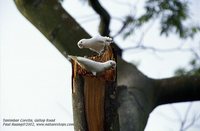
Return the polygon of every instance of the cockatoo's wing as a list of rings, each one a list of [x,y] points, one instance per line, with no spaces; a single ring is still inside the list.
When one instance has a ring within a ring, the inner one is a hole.
[[[96,46],[92,47],[94,48],[89,48],[90,50],[99,54],[99,55],[103,54],[101,53],[104,52],[105,48],[105,45],[100,46],[102,47]]]
[[[115,66],[116,65],[115,61],[111,60],[110,60],[106,62],[100,62],[94,61],[90,59],[83,57],[70,56],[72,55],[68,56],[68,58],[72,59],[77,62],[80,66],[89,72],[90,72],[94,75],[96,76],[97,73],[102,72],[112,67],[114,63]]]
[[[94,39],[96,42],[103,43],[104,43],[104,40],[102,36],[101,35],[97,35],[93,37],[90,39]]]
[[[98,53],[99,53],[100,56],[107,48],[110,44],[111,42],[112,44],[112,38],[109,37],[105,37],[103,36],[98,35],[94,37],[90,40],[95,41],[93,43],[95,44],[89,49]]]
[[[94,73],[95,72],[99,72],[104,68],[101,62],[97,62],[87,58],[81,57],[77,57],[77,60],[81,67],[85,68],[86,70]]]
[[[112,39],[112,38],[105,36],[98,35],[92,38],[95,39],[96,39],[97,42],[104,43],[107,45],[111,45],[109,44],[113,42]]]
[[[88,48],[93,51],[99,54],[100,55],[107,49],[106,47],[110,45],[111,42],[112,44],[112,38],[108,37],[104,36],[106,37],[100,35],[96,35],[98,36],[95,36],[89,39],[82,39],[78,42],[77,46],[78,44],[79,48]]]

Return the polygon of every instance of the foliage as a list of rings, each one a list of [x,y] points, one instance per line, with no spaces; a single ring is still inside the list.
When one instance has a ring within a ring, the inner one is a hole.
[[[186,75],[200,75],[200,65],[197,60],[198,59],[192,59],[189,63],[189,67],[192,69],[189,70],[183,67],[179,68],[176,70],[175,69],[175,73],[173,73],[177,76]]]
[[[135,29],[140,27],[146,23],[152,21],[150,20],[159,19],[160,23],[160,35],[166,34],[165,35],[167,36],[172,32],[176,34],[181,38],[185,38],[192,37],[199,31],[200,31],[200,27],[197,25],[186,22],[189,18],[189,10],[188,5],[190,4],[186,1],[176,0],[147,0],[145,3],[145,13],[137,18],[135,18],[135,16],[128,15],[125,19],[124,25],[122,29],[123,30],[124,38],[125,38],[130,35],[135,31]]]

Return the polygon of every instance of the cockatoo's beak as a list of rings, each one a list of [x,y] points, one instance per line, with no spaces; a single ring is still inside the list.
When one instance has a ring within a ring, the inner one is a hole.
[[[110,63],[111,65],[111,69],[115,69],[116,67],[116,63],[112,62]]]
[[[112,69],[115,69],[116,68],[116,64],[115,63],[112,67]]]

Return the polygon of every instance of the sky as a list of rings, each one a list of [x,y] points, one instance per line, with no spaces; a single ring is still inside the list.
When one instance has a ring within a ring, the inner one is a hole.
[[[3,119],[47,119],[55,119],[56,123],[73,123],[71,91],[71,65],[57,50],[36,28],[21,15],[12,1],[0,0],[0,118],[1,116],[0,122],[2,123]],[[146,75],[153,78],[163,78],[172,76],[175,69],[179,67],[186,67],[188,62],[192,56],[189,52],[184,52],[156,53],[151,51],[129,50],[123,54],[124,59],[130,62],[134,62],[139,63],[138,68]],[[86,3],[81,3],[80,0],[65,0],[63,6],[92,36],[97,35],[98,25],[99,20],[97,15],[93,11]],[[160,106],[152,112],[145,131],[168,131],[170,130],[177,131],[180,125],[181,124],[177,122],[179,118],[172,108],[172,106]],[[148,32],[143,42],[148,45],[152,45],[162,48],[171,48],[176,46],[183,42],[173,35],[168,38],[160,37],[155,24]],[[2,126],[2,124],[0,126],[0,131],[46,131],[44,130],[53,131],[65,131],[63,130],[73,131],[73,126],[41,127],[16,127]],[[125,5],[117,3],[112,0],[108,1],[102,0],[102,4],[110,13],[114,14],[113,17],[121,17],[130,12],[130,9]],[[117,43],[124,43],[119,45],[122,48],[127,48],[133,46],[134,42],[139,40],[142,31],[126,40],[119,37],[116,38]],[[180,112],[182,119],[187,108],[188,104],[173,104]],[[119,20],[113,20],[111,24],[112,35],[120,25]],[[200,109],[199,103],[193,103],[190,116],[191,116]],[[192,41],[188,39],[183,46],[187,48]],[[187,131],[196,131],[200,129],[195,127]],[[142,9],[138,5],[136,10],[142,13]],[[199,1],[194,7],[198,7],[200,3]],[[198,15],[200,19],[199,14],[194,12],[194,15]],[[108,8],[112,6],[114,8]]]

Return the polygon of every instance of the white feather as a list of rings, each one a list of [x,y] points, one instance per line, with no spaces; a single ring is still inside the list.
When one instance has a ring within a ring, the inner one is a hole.
[[[99,54],[100,56],[107,48],[107,46],[111,45],[109,44],[113,42],[112,39],[112,38],[104,36],[96,35],[98,36],[93,37],[89,39],[82,39],[78,42],[77,46],[78,44],[78,47],[82,49],[83,48],[88,48],[93,51]]]
[[[95,75],[106,70],[111,68],[115,68],[116,66],[116,62],[112,60],[109,60],[105,62],[97,62],[87,58],[81,57],[71,56],[67,56],[70,58],[76,61],[77,61],[77,62],[81,67],[90,72],[92,72],[93,75]]]

